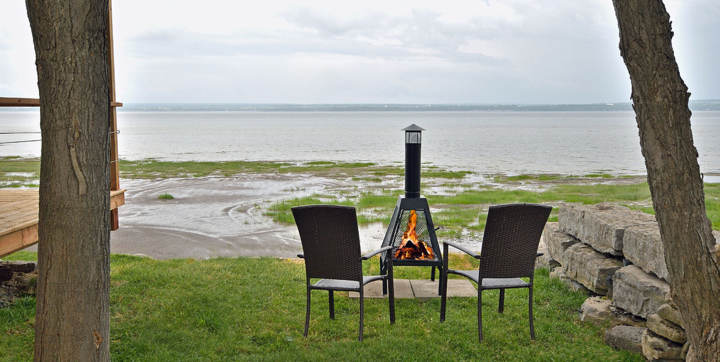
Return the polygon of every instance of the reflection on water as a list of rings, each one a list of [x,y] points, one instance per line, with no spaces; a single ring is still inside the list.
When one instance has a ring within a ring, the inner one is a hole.
[[[404,162],[402,128],[414,122],[426,129],[423,135],[423,161],[446,167],[476,170],[485,173],[546,173],[579,174],[602,172],[629,174],[645,174],[645,168],[639,145],[637,129],[632,112],[474,112],[118,112],[120,157],[128,159],[156,158],[170,160],[280,160],[303,161],[312,160],[367,161],[383,163]],[[700,156],[701,170],[706,173],[720,172],[720,112],[693,112],[694,137]],[[0,132],[39,131],[38,112],[0,112]],[[0,146],[0,155],[39,156],[40,143],[19,143]],[[0,135],[0,142],[27,138],[38,135]]]

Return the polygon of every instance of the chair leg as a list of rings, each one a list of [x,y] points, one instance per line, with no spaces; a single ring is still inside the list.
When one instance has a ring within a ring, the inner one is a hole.
[[[334,307],[334,299],[333,290],[329,290],[329,311],[330,319],[334,319],[335,318]]]
[[[435,271],[436,267],[434,266],[432,266],[431,273],[431,281],[435,281]]]
[[[447,272],[442,271],[441,269],[440,281],[440,285],[441,289],[440,293],[441,297],[441,306],[440,321],[444,323],[446,311],[447,286]]]
[[[304,337],[307,337],[308,333],[310,317],[310,312],[311,294],[311,290],[308,286],[307,291],[306,312],[305,326],[304,331]]]
[[[359,333],[359,341],[363,341],[363,332],[364,312],[364,299],[363,286],[361,285],[359,293],[360,305],[360,312]]]
[[[532,284],[529,288],[529,317],[530,335],[532,340],[536,339],[535,338],[534,324],[533,317],[533,288]]]
[[[392,277],[392,273],[388,281],[389,291],[389,304],[390,318],[390,322],[392,325],[395,321],[395,309],[394,288],[394,283]]]
[[[498,313],[503,313],[504,309],[504,305],[505,289],[500,289],[499,303],[498,308]]]
[[[439,276],[438,294],[440,295],[442,292],[443,287],[443,283],[446,283],[446,278],[444,282],[443,275],[444,273],[442,268],[438,268]]]
[[[478,313],[478,334],[479,342],[482,342],[483,337],[482,328],[482,290],[480,287],[478,290],[478,307],[477,305]]]

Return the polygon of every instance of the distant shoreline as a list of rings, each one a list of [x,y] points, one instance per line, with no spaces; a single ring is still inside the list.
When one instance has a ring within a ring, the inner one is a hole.
[[[120,110],[126,112],[450,112],[454,111],[463,112],[476,111],[519,112],[605,112],[632,111],[632,104],[628,102],[581,104],[399,104],[395,103],[381,104],[261,104],[235,103],[126,103]],[[690,102],[691,111],[720,111],[720,100],[695,100]],[[37,108],[28,108],[10,107],[8,108],[0,108],[0,111],[28,111],[37,110]]]

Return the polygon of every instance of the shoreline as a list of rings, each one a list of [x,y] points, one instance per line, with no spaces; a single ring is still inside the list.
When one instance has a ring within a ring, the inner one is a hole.
[[[402,166],[384,166],[368,163],[343,163],[316,161],[303,164],[252,162],[218,163],[168,162],[148,160],[142,162],[124,161],[121,165],[121,186],[126,189],[126,204],[120,208],[120,229],[111,233],[111,253],[145,255],[157,259],[186,258],[204,259],[216,257],[254,256],[292,257],[302,249],[288,208],[297,205],[315,203],[342,204],[357,207],[363,251],[373,250],[380,245],[397,197],[403,194],[404,175]],[[652,212],[652,205],[644,176],[616,176],[602,173],[579,176],[542,174],[534,175],[486,175],[465,171],[449,171],[433,166],[424,169],[422,191],[430,204],[436,224],[444,227],[438,233],[439,240],[459,242],[473,249],[480,241],[488,206],[495,204],[517,202],[534,202],[557,206],[565,202],[595,203],[609,201],[647,212]],[[0,165],[18,162],[14,168],[3,167],[0,177],[21,179],[20,184],[33,180],[39,165],[37,160],[0,158]],[[705,184],[709,204],[708,213],[715,229],[720,229],[720,184]],[[556,219],[556,209],[550,217]]]

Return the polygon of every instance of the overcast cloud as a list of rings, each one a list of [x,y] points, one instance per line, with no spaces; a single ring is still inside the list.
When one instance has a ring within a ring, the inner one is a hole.
[[[628,101],[630,90],[629,80],[618,50],[618,30],[610,0],[394,1],[264,1],[260,2],[173,0],[140,1],[122,0],[114,2],[115,49],[118,99],[127,102],[346,103],[591,103]],[[720,52],[720,2],[716,0],[666,0],[675,33],[674,45],[683,76],[695,99],[720,99],[720,72],[717,65]],[[7,0],[0,17],[0,96],[37,96],[32,40],[23,0]]]

